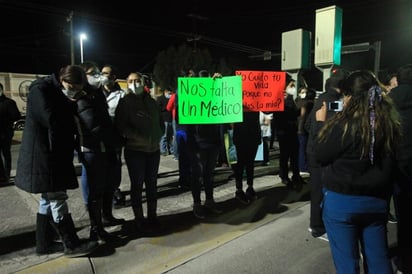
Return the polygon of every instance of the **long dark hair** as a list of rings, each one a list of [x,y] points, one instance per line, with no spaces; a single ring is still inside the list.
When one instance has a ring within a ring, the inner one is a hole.
[[[356,136],[361,139],[361,158],[365,158],[367,154],[373,164],[374,154],[379,151],[381,153],[394,153],[396,143],[400,136],[400,117],[393,104],[391,98],[387,96],[382,91],[383,87],[371,71],[363,70],[352,72],[342,83],[340,88],[345,96],[350,96],[342,111],[333,116],[330,120],[326,121],[324,126],[319,133],[318,137],[320,141],[326,140],[332,128],[337,125],[341,126],[344,132],[343,136],[349,133],[354,137]]]

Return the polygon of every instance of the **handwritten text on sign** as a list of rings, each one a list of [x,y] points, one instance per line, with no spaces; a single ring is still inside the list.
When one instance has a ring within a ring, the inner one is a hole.
[[[246,111],[254,112],[259,111],[284,111],[284,93],[286,77],[286,72],[266,71],[236,71],[236,75],[240,75],[242,78],[243,100],[243,106]]]
[[[242,101],[242,84],[240,75],[219,78],[201,77],[178,78],[178,111],[179,123],[184,124],[204,124],[225,123],[242,122],[242,114],[243,110]]]

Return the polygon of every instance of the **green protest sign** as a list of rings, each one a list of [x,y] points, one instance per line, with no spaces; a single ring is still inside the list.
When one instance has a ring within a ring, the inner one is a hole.
[[[215,79],[208,77],[190,77],[178,78],[178,88],[177,92],[178,114],[179,124],[207,124],[243,122],[242,89],[242,82],[240,76],[229,76]]]

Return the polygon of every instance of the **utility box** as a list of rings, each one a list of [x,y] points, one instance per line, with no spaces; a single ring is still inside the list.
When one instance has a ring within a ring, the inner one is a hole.
[[[316,10],[315,37],[315,41],[314,62],[316,66],[333,65],[340,65],[341,61],[342,33],[342,12],[341,8],[334,6],[328,7]]]
[[[311,32],[301,29],[297,29],[282,33],[281,59],[281,70],[284,71],[293,70],[306,69],[310,68],[310,60],[311,46],[310,48],[311,40]]]

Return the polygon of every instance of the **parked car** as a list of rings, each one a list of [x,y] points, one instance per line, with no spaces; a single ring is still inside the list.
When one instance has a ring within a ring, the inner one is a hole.
[[[14,122],[13,126],[14,130],[18,131],[22,131],[24,129],[25,121],[25,116],[22,116],[22,118],[15,122]]]

